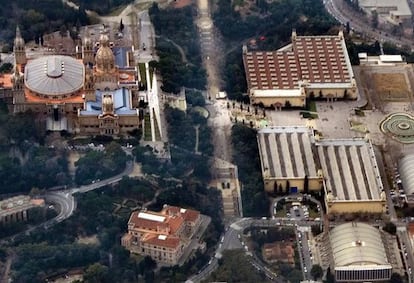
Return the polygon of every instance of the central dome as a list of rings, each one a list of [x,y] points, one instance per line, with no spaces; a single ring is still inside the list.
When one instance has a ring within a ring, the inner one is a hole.
[[[50,56],[46,56],[29,61],[25,68],[25,86],[35,93],[42,95],[54,95],[52,96],[70,94],[77,91],[83,87],[84,77],[84,67],[82,63],[71,57],[59,55],[54,55]]]
[[[98,50],[97,51],[95,59],[96,65],[96,66],[99,71],[108,72],[113,70],[115,66],[115,57],[110,47],[109,46],[109,39],[107,35],[106,34],[102,34],[100,38],[100,46]]]

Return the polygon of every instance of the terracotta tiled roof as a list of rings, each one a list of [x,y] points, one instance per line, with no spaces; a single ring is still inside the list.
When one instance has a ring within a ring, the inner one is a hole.
[[[299,66],[294,53],[292,52],[281,52],[277,51],[265,52],[260,51],[258,52],[249,52],[244,55],[245,66],[249,88],[268,89],[289,89],[298,88]]]
[[[12,74],[2,74],[4,75],[0,75],[0,88],[12,88],[12,82],[11,77],[12,79]]]
[[[343,83],[350,82],[351,80],[345,56],[346,54],[342,44],[342,37],[336,36],[298,36],[293,43],[293,48],[298,58],[300,69],[300,76],[302,80],[307,80],[312,83]]]
[[[290,46],[282,47],[283,50],[273,51],[248,51],[243,54],[244,65],[249,89],[294,89],[299,87],[299,82],[305,80],[309,83],[351,83],[350,66],[346,60],[347,53],[344,49],[343,38],[339,36],[297,36]]]
[[[178,247],[180,243],[180,239],[178,237],[169,235],[160,235],[150,234],[148,233],[144,238],[143,236],[142,242],[147,244],[164,247],[169,248],[174,248],[174,249]]]
[[[25,92],[25,97],[27,102],[32,103],[58,103],[56,104],[63,103],[82,103],[85,101],[82,97],[82,92],[78,92],[77,94],[74,94],[69,97],[60,99],[53,99],[52,96],[45,98],[38,96],[34,94],[28,89],[26,87]]]
[[[192,209],[186,209],[174,206],[172,206],[166,205],[163,209],[162,211],[166,214],[171,215],[181,215],[182,218],[186,221],[191,221],[193,222],[197,220],[200,214],[200,212]]]
[[[140,213],[139,211],[134,211],[131,215],[128,223],[129,225],[133,224],[135,228],[140,228],[157,231],[157,227],[164,229],[168,228],[168,224],[165,220],[161,222],[142,218],[143,217],[138,217]],[[152,212],[145,212],[148,214],[158,216],[165,216],[160,213]]]
[[[134,212],[132,213],[128,223],[133,225],[137,228],[152,230],[155,232],[158,230],[169,231],[168,233],[173,234],[177,233],[177,232],[184,223],[184,218],[180,216],[176,215],[168,215],[164,210],[159,213],[155,212],[147,211],[144,213],[147,215],[158,217],[158,221],[138,216],[142,214],[142,212]],[[164,233],[166,232],[161,232]]]

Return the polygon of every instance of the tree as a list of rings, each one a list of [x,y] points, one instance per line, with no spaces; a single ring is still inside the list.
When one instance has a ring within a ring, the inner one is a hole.
[[[123,32],[124,28],[124,26],[122,18],[121,18],[119,27],[119,31],[122,32]]]
[[[390,283],[402,283],[404,282],[400,274],[399,274],[395,272],[393,273],[392,274],[390,279]]]
[[[378,12],[375,10],[374,9],[371,13],[371,23],[373,28],[377,28],[378,26],[379,21],[378,20]]]
[[[323,272],[323,271],[322,267],[318,264],[314,264],[311,269],[310,273],[314,280],[316,280],[320,278],[322,278]]]
[[[348,20],[346,23],[346,33],[349,34],[351,29],[350,26],[350,24]]]
[[[397,230],[395,224],[391,222],[388,222],[384,225],[383,230],[393,235],[395,235]]]
[[[99,283],[104,282],[104,278],[107,276],[108,272],[108,267],[99,263],[94,263],[87,268],[83,276],[85,282],[88,283]]]

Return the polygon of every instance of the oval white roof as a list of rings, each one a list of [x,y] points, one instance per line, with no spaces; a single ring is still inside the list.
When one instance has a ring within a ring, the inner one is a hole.
[[[360,266],[367,265],[389,265],[380,233],[377,229],[367,224],[358,222],[351,222],[343,224],[337,226],[330,231],[330,241],[334,259],[335,267],[353,266],[360,265]]]
[[[83,87],[84,79],[84,67],[82,63],[72,57],[59,55],[53,55],[49,56],[46,56],[29,61],[25,68],[25,85],[32,91],[40,94],[49,95],[56,95],[72,93]]]

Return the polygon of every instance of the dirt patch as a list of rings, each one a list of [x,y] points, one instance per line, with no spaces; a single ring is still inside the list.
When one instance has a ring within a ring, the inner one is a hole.
[[[79,160],[85,154],[74,151],[70,151],[68,155],[68,162],[69,162],[68,166],[69,174],[74,175],[76,170],[75,162]]]
[[[98,241],[97,235],[92,235],[94,236],[86,237],[80,237],[77,239],[77,243],[82,244],[88,244],[95,245],[99,244],[99,239]]]
[[[380,96],[381,100],[386,101],[408,101],[409,97],[409,89],[405,74],[401,73],[393,73],[395,74],[387,73],[373,73],[372,76],[374,86],[374,91]]]

